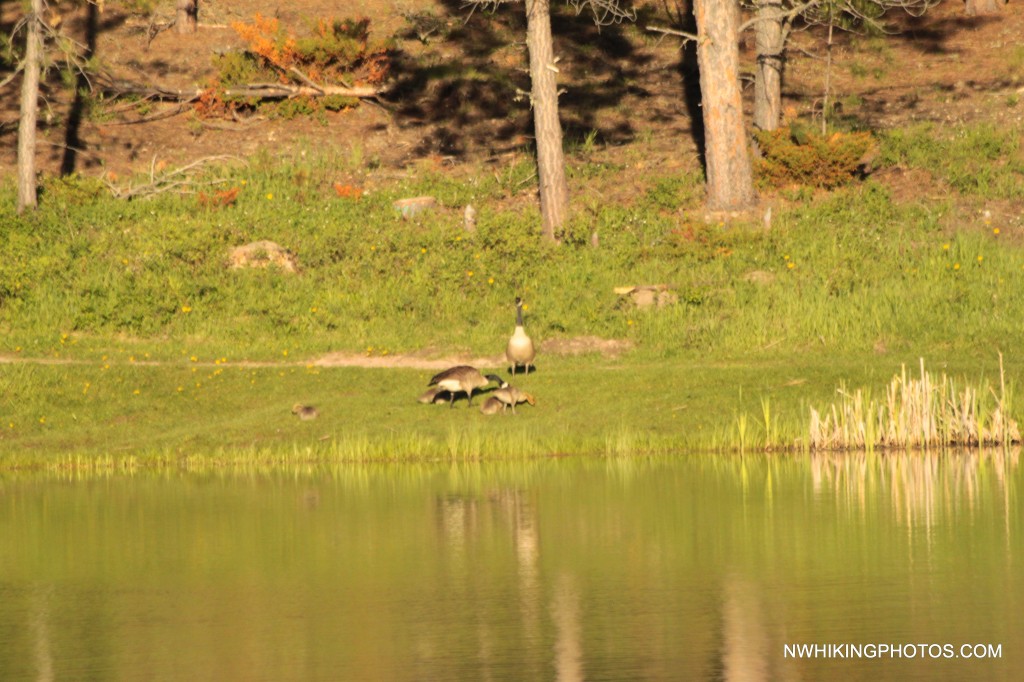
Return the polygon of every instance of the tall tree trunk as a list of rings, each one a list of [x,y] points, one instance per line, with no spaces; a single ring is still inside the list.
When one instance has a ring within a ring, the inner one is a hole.
[[[43,8],[43,0],[31,0],[30,13],[27,24],[27,36],[25,60],[24,64],[17,154],[18,182],[17,213],[22,213],[26,207],[35,208],[37,204],[37,191],[35,167],[39,84],[42,47],[41,23]]]
[[[1006,0],[966,0],[965,5],[965,13],[969,16],[977,16],[997,14],[1000,13],[1007,3]]]
[[[534,118],[543,237],[551,241],[556,241],[556,231],[561,228],[567,216],[569,199],[568,187],[565,175],[561,128],[558,113],[557,69],[553,55],[549,0],[525,0],[527,23],[527,43],[531,81],[531,96]]]
[[[694,10],[699,38],[697,53],[699,66],[706,151],[707,204],[710,210],[742,210],[751,207],[757,200],[744,125],[739,77],[739,56],[738,39],[739,7],[736,0],[694,0]]]
[[[782,0],[761,0],[758,4],[756,14],[756,22],[754,26],[756,60],[753,125],[763,130],[775,130],[779,125],[782,110],[781,91],[783,64],[784,36],[782,20]]]
[[[198,0],[177,0],[176,5],[176,19],[175,21],[176,29],[179,34],[194,33],[197,29],[198,5]]]

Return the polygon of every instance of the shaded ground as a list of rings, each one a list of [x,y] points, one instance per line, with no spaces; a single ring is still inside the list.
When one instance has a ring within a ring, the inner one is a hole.
[[[48,86],[38,164],[47,173],[75,171],[114,178],[148,170],[154,162],[175,166],[228,150],[241,158],[264,152],[276,155],[332,145],[361,172],[371,164],[385,172],[421,161],[471,172],[482,167],[499,167],[529,150],[531,125],[528,101],[516,96],[527,87],[520,6],[512,2],[499,12],[469,12],[456,0],[412,0],[399,7],[389,0],[354,0],[348,13],[371,17],[374,36],[397,36],[393,78],[380,103],[315,118],[273,119],[258,115],[240,120],[199,120],[190,108],[162,102],[143,108],[72,100],[54,77]],[[833,52],[832,99],[838,103],[839,115],[865,127],[885,128],[916,120],[946,124],[967,120],[1019,126],[1024,115],[1024,46],[1024,15],[1019,4],[1010,4],[1003,16],[993,19],[963,17],[961,3],[945,2],[921,19],[901,19],[903,32],[894,38],[868,38],[839,34]],[[638,22],[598,29],[563,6],[554,17],[565,92],[562,111],[569,147],[604,162],[620,164],[626,172],[600,191],[604,199],[628,198],[651,168],[661,173],[698,164],[685,93],[685,69],[677,40],[643,30],[644,25],[670,25],[671,19],[661,6],[642,6]],[[338,4],[324,1],[282,3],[257,0],[243,5],[202,2],[199,33],[185,37],[167,30],[151,37],[151,28],[172,18],[173,3],[161,2],[151,18],[127,11],[140,3],[109,1],[103,13],[56,4],[67,28],[113,76],[168,87],[197,87],[210,79],[212,54],[238,48],[242,42],[230,24],[260,12],[302,32],[316,17],[337,15]],[[789,51],[785,93],[787,117],[813,120],[823,103],[825,39],[820,30],[796,33]],[[0,173],[13,172],[17,117],[17,79],[4,88],[0,102]],[[929,178],[891,175],[896,191],[916,194],[929,186]],[[0,27],[9,31],[16,18],[17,3],[1,2]],[[751,64],[752,36],[745,47],[746,64]],[[339,180],[355,169],[339,167]],[[532,189],[524,188],[524,200],[532,199]]]

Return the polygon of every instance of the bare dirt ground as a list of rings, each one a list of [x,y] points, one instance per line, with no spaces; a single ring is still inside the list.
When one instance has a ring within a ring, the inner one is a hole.
[[[67,90],[54,79],[47,87],[39,162],[42,171],[123,175],[147,171],[155,161],[174,166],[224,152],[244,158],[264,150],[276,155],[329,146],[379,166],[383,173],[423,161],[471,172],[482,164],[495,167],[527,147],[530,132],[529,105],[508,100],[509,85],[527,88],[520,18],[512,9],[498,15],[470,12],[451,0],[355,0],[346,6],[347,16],[369,16],[374,37],[397,36],[393,77],[379,103],[327,115],[325,121],[302,118],[283,120],[256,115],[242,120],[197,119],[190,107],[160,102],[141,115],[137,108],[103,105],[76,116]],[[1024,111],[1024,47],[1024,9],[1012,2],[998,18],[967,18],[961,3],[947,0],[920,19],[898,18],[899,35],[881,40],[838,33],[832,56],[832,98],[840,103],[841,114],[869,127],[885,128],[920,119],[945,124],[961,121],[990,121],[996,125],[1020,125]],[[663,5],[642,6],[637,25],[597,29],[566,11],[554,18],[563,75],[562,111],[570,146],[592,136],[602,161],[620,161],[640,177],[651,167],[663,172],[697,162],[686,95],[686,74],[677,40],[637,28],[648,25],[671,25]],[[174,88],[203,86],[213,74],[212,55],[243,45],[231,22],[250,21],[256,13],[275,18],[302,34],[320,17],[338,16],[339,3],[314,0],[287,3],[262,0],[244,3],[203,0],[198,33],[181,36],[171,30],[150,37],[150,28],[173,17],[173,2],[158,2],[152,17],[128,12],[133,3],[108,0],[102,14],[53,2],[66,31],[93,49],[93,57],[112,76]],[[813,30],[796,33],[789,49],[785,88],[787,116],[812,119],[821,106],[824,83],[824,32]],[[16,79],[0,92],[0,173],[10,173],[14,163],[18,96]],[[18,3],[0,1],[0,28],[9,32],[19,14]],[[607,190],[628,195],[631,183],[616,181]],[[463,70],[458,78],[432,78],[443,70]],[[917,177],[903,191],[920,192],[923,178]],[[744,47],[747,64],[751,64],[752,37]],[[909,183],[897,174],[893,183]],[[422,40],[424,19],[430,26]]]
[[[466,355],[443,355],[435,349],[425,349],[415,354],[395,354],[379,355],[339,352],[331,352],[315,358],[285,362],[268,362],[232,361],[212,363],[193,363],[199,366],[225,366],[270,367],[297,366],[379,368],[396,368],[438,370],[462,364],[484,367],[500,367],[507,364],[504,354],[481,357]],[[569,356],[591,354],[598,354],[606,358],[614,358],[633,348],[633,343],[627,340],[604,339],[592,336],[581,336],[568,338],[552,339],[541,345],[541,349],[546,356]],[[27,357],[17,353],[0,353],[0,365],[22,363],[55,365],[76,364],[80,362],[69,358]],[[139,365],[157,365],[180,364],[176,363],[133,359],[131,363]]]

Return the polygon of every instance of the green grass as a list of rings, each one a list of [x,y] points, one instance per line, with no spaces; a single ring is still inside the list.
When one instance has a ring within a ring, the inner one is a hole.
[[[1020,371],[1011,350],[1024,346],[1024,290],[1014,285],[1024,270],[1020,219],[1004,219],[1023,198],[1019,132],[983,127],[943,130],[922,127],[882,134],[882,162],[927,169],[951,187],[944,199],[898,200],[881,184],[870,180],[826,193],[796,188],[773,198],[773,224],[710,225],[686,216],[699,213],[701,178],[691,170],[630,181],[637,190],[624,200],[595,200],[626,181],[626,168],[609,162],[600,173],[576,172],[577,211],[557,248],[540,242],[537,208],[521,199],[521,180],[532,171],[523,158],[485,172],[419,168],[398,177],[382,175],[343,155],[308,150],[292,159],[260,158],[206,172],[212,188],[240,188],[236,204],[218,209],[202,208],[193,194],[120,202],[88,178],[45,179],[40,210],[18,218],[10,180],[0,190],[0,354],[79,363],[68,365],[0,365],[9,427],[1,447],[10,453],[215,451],[222,446],[250,453],[309,448],[313,456],[358,453],[385,458],[390,450],[422,456],[466,456],[495,449],[524,454],[727,446],[793,442],[806,427],[806,400],[817,394],[823,406],[839,384],[883,386],[903,363],[955,368],[972,378],[1004,351],[1011,379]],[[510,334],[514,296],[527,300],[527,327],[540,342],[587,335],[631,341],[636,350],[617,362],[548,358],[535,378],[542,407],[514,420],[485,420],[479,415],[442,414],[409,402],[427,380],[425,371],[307,370],[304,363],[326,352],[496,355]],[[296,253],[302,272],[231,270],[225,266],[230,247],[269,238]],[[671,284],[680,302],[658,310],[639,310],[612,291],[617,285]],[[391,202],[424,193],[437,197],[439,207],[411,220],[402,219]],[[299,399],[320,403],[333,417],[300,426],[287,412]],[[765,390],[771,369],[806,377],[808,392]],[[369,191],[358,200],[339,197],[332,187],[340,172]],[[461,230],[463,207],[471,202],[478,210],[476,234]],[[237,368],[241,361],[292,362],[285,369]],[[993,200],[1011,208],[983,221],[979,209]],[[596,230],[601,247],[588,245]],[[612,377],[632,377],[619,387]]]
[[[982,199],[1024,199],[1024,153],[1021,146],[1021,133],[1015,129],[1002,129],[990,124],[971,126],[957,125],[939,130],[933,124],[920,124],[913,127],[887,132],[884,136],[882,163],[887,164],[901,164],[928,170],[958,192]]]
[[[173,365],[147,365],[119,356],[102,361],[71,364],[0,364],[4,421],[0,426],[0,469],[88,466],[114,469],[153,466],[200,467],[262,463],[300,464],[349,461],[498,459],[577,454],[617,455],[691,450],[742,451],[809,449],[809,408],[829,405],[843,381],[874,388],[880,395],[899,366],[896,359],[778,357],[771,360],[733,362],[642,361],[632,356],[615,361],[594,357],[547,357],[537,372],[516,382],[538,397],[537,407],[521,406],[517,415],[483,416],[478,410],[480,395],[470,409],[462,399],[453,407],[419,404],[416,399],[433,371],[404,369],[320,368],[298,363],[266,368],[184,360]],[[946,366],[948,375],[998,382],[998,368],[994,359],[980,364],[972,361]],[[303,423],[289,412],[295,402],[316,404],[322,416]],[[1019,365],[1007,374],[1010,384],[1022,378]]]

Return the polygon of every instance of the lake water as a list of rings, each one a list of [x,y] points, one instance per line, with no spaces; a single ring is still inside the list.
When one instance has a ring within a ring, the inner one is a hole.
[[[338,466],[272,472],[152,473],[83,478],[23,475],[0,477],[0,681],[17,680],[982,680],[1024,680],[1024,595],[1022,477],[1016,454],[956,455],[733,456],[687,455],[658,458],[572,458],[474,464]]]

